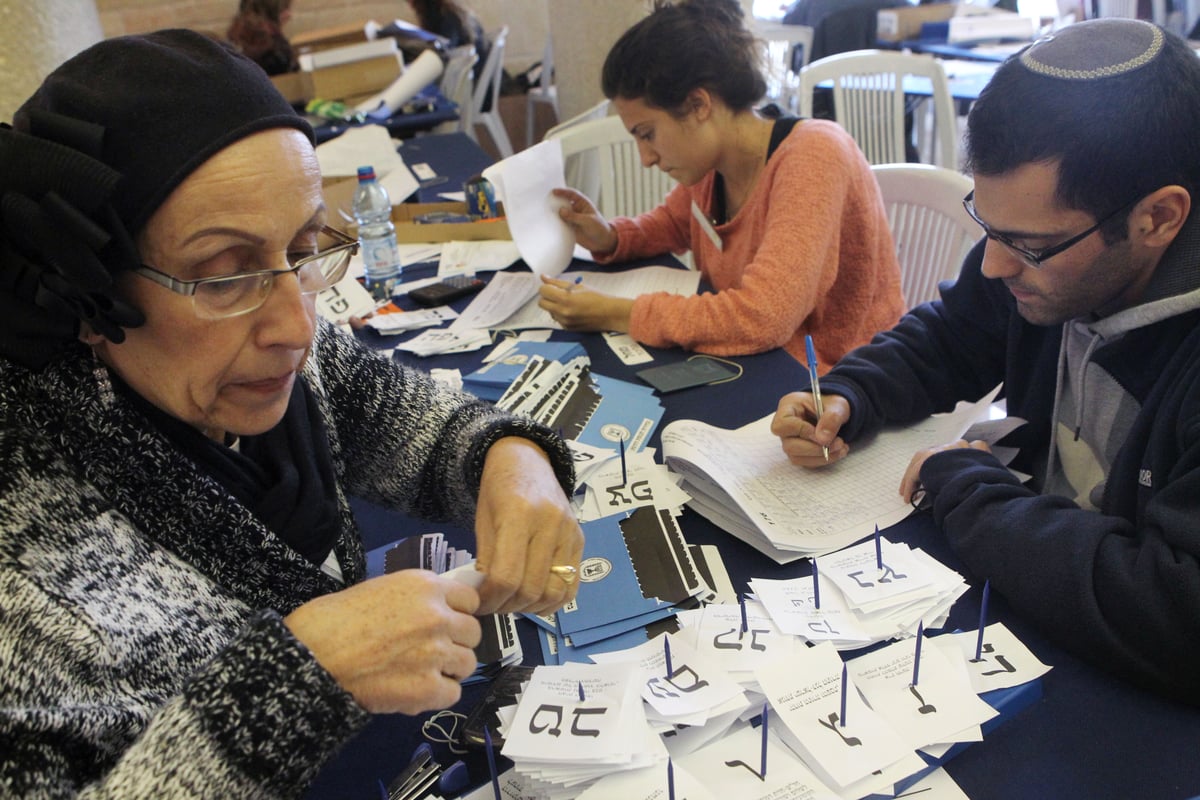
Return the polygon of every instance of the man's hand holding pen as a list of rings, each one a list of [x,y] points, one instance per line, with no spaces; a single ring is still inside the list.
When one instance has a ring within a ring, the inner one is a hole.
[[[811,392],[794,392],[781,398],[771,424],[771,432],[780,438],[783,450],[793,464],[810,468],[819,467],[837,462],[848,454],[850,448],[837,434],[850,417],[849,403],[841,396],[827,393],[822,396],[823,412],[818,416],[815,397]],[[824,456],[823,448],[828,448],[828,461]]]

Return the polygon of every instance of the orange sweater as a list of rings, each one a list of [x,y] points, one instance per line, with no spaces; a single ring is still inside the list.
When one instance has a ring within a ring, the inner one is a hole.
[[[755,187],[734,219],[714,228],[724,244],[719,250],[692,215],[692,201],[707,215],[712,207],[713,179],[711,173],[693,187],[677,186],[661,206],[634,219],[613,219],[618,237],[618,248],[602,262],[613,262],[691,249],[698,268],[716,292],[686,297],[662,293],[643,295],[634,301],[630,324],[632,338],[655,347],[675,346],[716,355],[752,354],[783,346],[797,359],[805,361],[805,334],[812,334],[822,373],[853,347],[867,343],[875,333],[893,326],[905,310],[896,253],[877,184],[855,142],[840,126],[828,121],[808,120],[798,123],[770,157]]]

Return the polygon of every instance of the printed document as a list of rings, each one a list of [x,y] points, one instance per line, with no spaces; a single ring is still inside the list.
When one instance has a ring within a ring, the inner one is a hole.
[[[692,508],[715,523],[781,563],[838,550],[903,519],[913,510],[898,494],[899,483],[915,451],[959,439],[973,421],[984,418],[998,388],[975,404],[960,403],[954,412],[936,415],[904,428],[885,430],[868,442],[860,443],[848,457],[828,467],[807,470],[789,463],[778,438],[770,432],[772,414],[732,431],[693,420],[679,420],[668,425],[661,435],[665,464],[685,478],[683,488],[693,496]]]

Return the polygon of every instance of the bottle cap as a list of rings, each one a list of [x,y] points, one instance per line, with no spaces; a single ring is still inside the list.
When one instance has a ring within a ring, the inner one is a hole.
[[[359,182],[376,180],[376,176],[374,171],[373,166],[361,166],[357,168],[357,175]]]

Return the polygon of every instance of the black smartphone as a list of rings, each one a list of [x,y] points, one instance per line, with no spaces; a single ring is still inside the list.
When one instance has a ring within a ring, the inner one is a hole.
[[[449,277],[439,282],[418,288],[409,292],[409,297],[420,306],[429,307],[444,305],[462,297],[478,292],[486,285],[483,280],[474,276],[459,275]]]
[[[502,668],[493,680],[486,694],[468,714],[463,728],[462,739],[464,744],[471,747],[485,747],[487,740],[484,731],[488,731],[493,747],[498,750],[503,744],[503,738],[499,731],[499,720],[497,709],[517,703],[523,685],[529,681],[534,670],[533,666],[514,664]]]
[[[705,385],[737,377],[741,374],[738,368],[722,361],[702,356],[695,356],[685,361],[643,369],[636,373],[638,377],[662,393],[672,392],[696,386]]]

